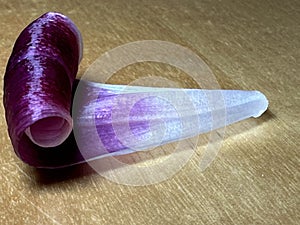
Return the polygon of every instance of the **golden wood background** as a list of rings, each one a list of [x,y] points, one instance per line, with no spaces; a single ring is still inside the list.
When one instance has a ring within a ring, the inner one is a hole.
[[[205,142],[199,145],[196,153],[188,164],[176,175],[165,182],[141,187],[125,186],[111,182],[94,173],[86,166],[71,168],[57,172],[47,172],[34,169],[21,162],[14,154],[7,132],[3,106],[0,107],[0,135],[1,139],[0,158],[0,224],[7,224],[204,224],[297,224],[300,220],[299,210],[300,180],[299,142],[300,30],[300,2],[296,0],[240,1],[236,0],[202,1],[191,0],[177,1],[87,1],[38,1],[1,1],[0,2],[0,71],[2,75],[0,86],[2,101],[3,77],[6,64],[16,38],[24,27],[35,18],[47,11],[60,11],[75,21],[82,33],[84,41],[84,57],[80,67],[79,76],[83,74],[87,67],[99,56],[106,51],[119,45],[138,40],[155,39],[174,42],[190,48],[208,62],[223,89],[261,90],[270,101],[269,110],[259,119],[250,119],[228,127],[226,137],[217,158],[204,173],[200,173],[197,165],[205,147]],[[147,74],[162,74],[185,87],[197,87],[185,75],[171,68],[155,64],[142,64],[122,71],[112,78],[111,82],[125,84]]]

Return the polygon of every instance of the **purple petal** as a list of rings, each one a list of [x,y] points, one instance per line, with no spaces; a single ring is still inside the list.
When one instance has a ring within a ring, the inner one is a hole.
[[[159,145],[190,137],[219,128],[252,116],[256,117],[260,115],[266,110],[268,103],[264,95],[256,91],[230,91],[153,88],[98,84],[84,81],[78,83],[75,79],[82,53],[82,42],[80,33],[72,21],[62,14],[50,12],[43,15],[25,28],[17,39],[7,66],[4,81],[4,104],[9,134],[16,154],[25,162],[32,166],[46,168],[56,168],[68,166],[111,155],[119,155],[155,147]],[[208,100],[212,100],[213,106]]]

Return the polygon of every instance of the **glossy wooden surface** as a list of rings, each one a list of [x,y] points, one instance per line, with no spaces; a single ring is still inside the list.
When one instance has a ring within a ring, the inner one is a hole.
[[[300,204],[299,109],[300,63],[300,2],[296,0],[240,1],[235,0],[205,1],[187,0],[179,1],[32,1],[0,1],[0,71],[2,75],[0,86],[2,99],[3,93],[3,76],[6,64],[16,37],[27,24],[46,11],[60,11],[75,21],[82,33],[84,41],[84,56],[78,76],[81,76],[91,63],[99,56],[110,49],[132,41],[154,39],[174,42],[189,48],[204,59],[212,69],[222,89],[260,90],[266,95],[270,103],[269,110],[260,118],[247,120],[231,126],[227,128],[223,144],[217,157],[210,167],[201,174],[197,165],[206,146],[205,135],[200,136],[199,147],[187,165],[178,173],[166,181],[153,185],[133,187],[114,183],[93,172],[86,165],[59,171],[46,172],[34,169],[21,162],[15,155],[7,133],[3,106],[0,107],[0,134],[1,140],[0,175],[0,224],[180,224],[297,224],[300,220],[299,212]],[[161,74],[183,87],[198,87],[187,75],[170,67],[158,64],[145,63],[124,69],[111,78],[110,82],[118,84],[127,84],[142,76],[154,74]]]

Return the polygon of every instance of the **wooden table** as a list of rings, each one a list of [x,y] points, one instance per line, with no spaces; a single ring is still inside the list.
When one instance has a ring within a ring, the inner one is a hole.
[[[241,1],[235,0],[203,1],[190,0],[178,1],[73,1],[8,1],[0,0],[0,21],[1,25],[0,42],[0,68],[3,75],[14,41],[22,29],[35,18],[47,11],[60,11],[75,21],[82,33],[84,41],[84,57],[80,66],[79,76],[83,74],[90,64],[103,53],[122,44],[134,41],[154,39],[173,42],[187,47],[203,58],[211,68],[223,89],[259,90],[266,95],[270,103],[268,111],[260,118],[248,120],[229,126],[218,156],[208,169],[201,173],[198,167],[199,161],[206,147],[205,141],[201,142],[191,160],[177,174],[166,181],[151,185],[134,187],[118,184],[108,180],[91,171],[87,166],[72,167],[61,171],[40,171],[26,165],[15,156],[7,131],[3,105],[0,106],[1,167],[0,186],[1,192],[0,203],[0,224],[188,224],[300,224],[300,189],[299,118],[300,54],[300,2],[296,0]],[[124,69],[111,78],[110,82],[118,84],[127,84],[144,75],[161,74],[184,87],[198,88],[186,74],[167,66],[153,63],[145,63]],[[3,97],[3,78],[0,87]],[[206,138],[202,135],[199,140]]]

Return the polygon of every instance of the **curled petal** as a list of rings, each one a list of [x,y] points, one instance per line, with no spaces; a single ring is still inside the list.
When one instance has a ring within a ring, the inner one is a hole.
[[[250,117],[259,117],[267,108],[268,102],[264,95],[257,91],[213,90],[180,89],[140,87],[100,84],[84,81],[78,82],[75,78],[82,55],[82,41],[80,33],[72,21],[62,14],[50,12],[43,15],[33,22],[22,31],[15,44],[7,66],[4,81],[4,105],[9,134],[16,154],[25,162],[32,166],[46,168],[56,168],[68,166],[107,156],[120,155],[151,148],[167,143],[187,138],[219,128]]]

